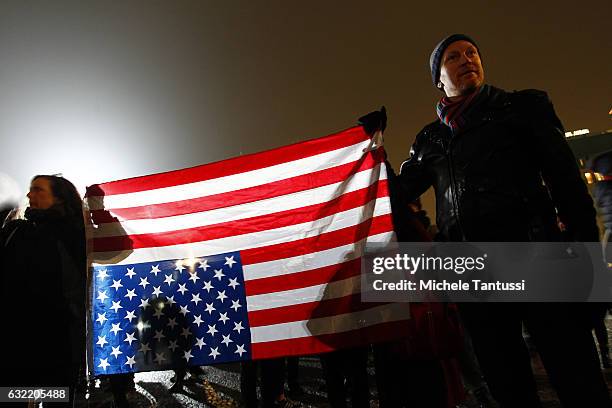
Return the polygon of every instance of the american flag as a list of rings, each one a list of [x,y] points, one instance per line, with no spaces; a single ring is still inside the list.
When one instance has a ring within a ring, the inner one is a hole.
[[[267,151],[192,168],[95,185],[88,188],[87,201],[94,221],[92,261],[91,366],[95,375],[167,369],[175,367],[318,353],[380,340],[393,335],[408,316],[406,305],[384,305],[360,302],[360,264],[366,243],[390,243],[394,240],[383,148],[371,150],[371,139],[359,126],[332,135]]]

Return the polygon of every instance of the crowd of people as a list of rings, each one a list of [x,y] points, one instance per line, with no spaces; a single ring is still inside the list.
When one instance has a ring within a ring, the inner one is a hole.
[[[392,216],[399,241],[552,242],[568,239],[584,242],[600,241],[594,204],[564,137],[563,128],[546,93],[535,90],[508,92],[485,83],[481,52],[474,39],[459,33],[444,38],[434,49],[429,60],[433,85],[444,93],[436,108],[438,118],[418,133],[409,157],[396,175],[389,163]],[[412,317],[406,327],[407,337],[394,342],[334,351],[320,356],[326,383],[329,403],[333,408],[369,406],[368,355],[373,356],[380,407],[453,407],[465,400],[467,388],[482,405],[506,408],[541,408],[524,331],[528,334],[564,407],[611,407],[608,389],[600,366],[610,367],[606,331],[602,324],[607,304],[521,303],[477,304],[419,303],[409,305]],[[5,221],[0,234],[0,264],[2,300],[13,307],[3,309],[3,324],[14,334],[0,336],[0,349],[16,357],[3,360],[2,385],[70,386],[70,405],[85,371],[86,284],[87,268],[83,205],[76,188],[61,176],[41,175],[33,177],[28,195],[29,205],[23,218]],[[296,358],[241,363],[241,390],[245,406],[258,407],[257,376],[261,377],[261,402],[264,407],[289,407],[293,404],[284,391],[287,378],[292,396],[301,393]],[[605,211],[606,242],[611,230],[610,178],[603,178],[595,190],[596,203]],[[436,233],[417,198],[432,186],[436,196]],[[358,120],[370,135],[386,127],[386,113],[381,109]],[[111,376],[117,406],[129,406],[125,396],[132,376]],[[610,153],[591,164],[598,173],[610,176]],[[177,369],[175,381],[178,391],[187,371]],[[601,362],[591,331],[597,328]]]

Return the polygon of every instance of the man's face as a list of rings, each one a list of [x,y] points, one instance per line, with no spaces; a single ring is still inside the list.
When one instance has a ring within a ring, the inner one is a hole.
[[[36,209],[48,209],[54,204],[56,200],[52,193],[50,182],[49,180],[43,177],[39,177],[32,181],[29,192],[27,196],[29,200],[29,207]]]
[[[452,97],[467,94],[484,83],[484,73],[478,51],[472,43],[464,40],[452,42],[445,50],[441,60],[440,81],[443,85],[443,89],[447,96]]]

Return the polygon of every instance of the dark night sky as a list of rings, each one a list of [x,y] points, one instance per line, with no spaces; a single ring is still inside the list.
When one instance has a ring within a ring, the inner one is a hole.
[[[33,174],[62,172],[81,189],[87,184],[186,167],[321,136],[353,125],[357,117],[386,104],[390,124],[385,135],[386,148],[396,169],[407,155],[415,133],[434,118],[434,104],[441,94],[431,84],[427,60],[434,45],[448,33],[463,32],[475,38],[482,52],[487,82],[506,89],[538,88],[548,91],[567,130],[586,128],[596,131],[612,128],[608,112],[612,106],[610,23],[612,8],[609,1],[554,2],[533,0],[512,2],[432,2],[426,6],[405,2],[172,1],[4,2],[0,3],[0,140],[2,148],[0,195],[14,194],[6,179],[15,180],[23,195]]]

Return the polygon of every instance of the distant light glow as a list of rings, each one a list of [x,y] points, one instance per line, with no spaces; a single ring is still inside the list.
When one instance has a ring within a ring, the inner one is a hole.
[[[20,202],[22,198],[22,193],[17,182],[13,178],[6,174],[0,172],[0,209],[4,206],[10,205],[14,205]]]
[[[568,132],[565,132],[565,137],[571,137],[586,134],[590,133],[590,130],[588,129],[581,129],[577,130]]]

